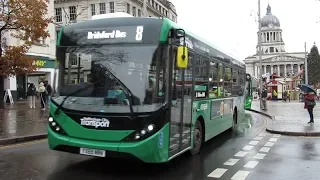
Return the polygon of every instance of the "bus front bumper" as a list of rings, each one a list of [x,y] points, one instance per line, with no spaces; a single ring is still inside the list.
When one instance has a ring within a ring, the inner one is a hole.
[[[84,148],[100,150],[105,150],[105,157],[109,158],[113,158],[138,159],[144,162],[151,163],[159,163],[168,161],[168,143],[169,137],[167,137],[169,133],[169,125],[166,125],[159,131],[145,140],[137,142],[108,142],[92,140],[87,139],[83,139],[62,135],[55,132],[48,126],[48,137],[49,149],[66,152],[80,154],[80,149]],[[159,137],[162,137],[162,144],[163,145],[159,146]],[[164,136],[159,136],[160,132],[162,132]]]

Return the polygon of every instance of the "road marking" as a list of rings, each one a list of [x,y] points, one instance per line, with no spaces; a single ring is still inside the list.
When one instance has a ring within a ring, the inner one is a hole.
[[[255,168],[255,166],[260,162],[256,161],[250,161],[243,166],[246,168],[251,168],[251,169]]]
[[[280,134],[276,134],[272,136],[275,138],[278,138],[282,136]]]
[[[267,142],[264,146],[271,147],[275,144],[271,142]]]
[[[231,179],[232,180],[245,180],[245,178],[249,175],[250,171],[246,171],[240,170],[235,174],[234,175]]]
[[[3,146],[0,147],[0,150],[8,149],[13,148],[25,146],[28,146],[42,143],[47,142],[47,139],[44,139],[40,140],[32,141],[21,143],[15,144]]]
[[[277,140],[277,138],[270,138],[269,141],[272,142],[276,142]]]
[[[239,152],[234,155],[234,156],[239,157],[243,157],[249,152],[240,151]]]
[[[246,150],[250,151],[254,146],[248,145],[247,145],[241,149]]]
[[[258,141],[252,141],[248,144],[252,145],[256,145],[260,142]]]
[[[269,152],[270,148],[266,147],[262,147],[259,151],[267,153]]]
[[[258,136],[253,139],[255,140],[259,140],[259,141],[263,139],[263,137],[260,137]]]
[[[232,166],[236,164],[239,160],[240,159],[235,159],[231,158],[222,165],[225,165]]]
[[[257,136],[265,136],[267,134],[265,133],[261,133]]]
[[[265,154],[257,153],[253,158],[256,159],[262,159],[267,155]]]
[[[220,168],[218,168],[216,169],[207,176],[209,177],[215,178],[219,178],[229,169]]]

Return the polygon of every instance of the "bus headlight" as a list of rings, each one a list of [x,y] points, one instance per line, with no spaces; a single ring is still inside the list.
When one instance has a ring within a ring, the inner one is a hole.
[[[145,139],[149,137],[155,133],[156,132],[155,129],[155,125],[153,124],[149,124],[147,125],[143,128],[134,132],[124,139],[124,141],[140,141]]]
[[[57,133],[67,135],[63,129],[61,127],[54,119],[53,117],[49,117],[48,122],[49,120],[49,126],[51,129],[52,130]]]

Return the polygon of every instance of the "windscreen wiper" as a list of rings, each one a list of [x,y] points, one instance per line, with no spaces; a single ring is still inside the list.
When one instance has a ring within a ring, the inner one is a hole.
[[[104,80],[105,79],[101,80],[95,83],[93,83],[80,89],[78,89],[78,90],[71,93],[66,96],[63,100],[57,107],[56,112],[55,110],[55,115],[58,115],[60,111],[61,108],[67,99],[69,97],[76,94],[81,91],[86,89],[90,87],[100,83],[104,81]]]
[[[129,88],[124,84],[123,85],[122,81],[117,78],[108,68],[101,64],[99,64],[102,68],[106,70],[118,83],[127,91],[126,93],[129,97],[129,103],[130,111],[133,118],[134,111],[133,113],[133,94]]]

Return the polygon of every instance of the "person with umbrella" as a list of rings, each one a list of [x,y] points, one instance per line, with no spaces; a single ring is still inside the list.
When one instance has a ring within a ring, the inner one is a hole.
[[[305,94],[304,95],[304,109],[307,109],[310,117],[310,121],[307,123],[314,123],[314,119],[313,110],[316,104],[315,97],[316,99],[315,93],[316,95],[316,91],[313,88],[308,85],[303,84],[298,86]]]

